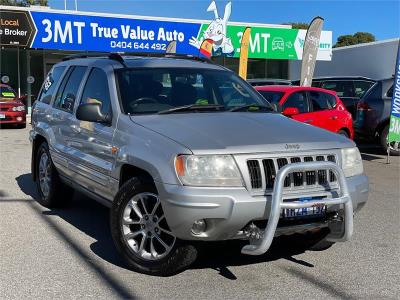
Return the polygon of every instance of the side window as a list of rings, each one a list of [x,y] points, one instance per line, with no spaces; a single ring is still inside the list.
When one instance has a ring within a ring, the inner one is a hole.
[[[57,84],[59,80],[65,69],[65,66],[61,66],[59,67],[54,67],[48,74],[43,84],[40,96],[39,97],[39,101],[48,104],[51,102],[52,96],[53,95],[55,91],[55,87]]]
[[[285,108],[292,107],[298,108],[298,109],[300,113],[304,113],[308,112],[308,107],[307,103],[306,94],[303,92],[298,92],[291,94],[286,100],[283,105],[283,111]]]
[[[352,81],[326,81],[322,83],[321,88],[336,91],[338,97],[356,97],[355,91],[354,90],[354,86]]]
[[[328,99],[328,94],[320,92],[310,91],[309,94],[311,104],[312,102],[312,107],[313,111],[319,111],[331,109],[332,107],[329,102]]]
[[[106,76],[105,72],[97,68],[93,68],[90,73],[87,81],[84,88],[81,100],[81,103],[101,103],[101,112],[104,114],[110,113],[111,109],[110,98],[107,76]]]
[[[390,98],[394,97],[393,96],[393,84],[388,91],[387,90],[386,96]]]
[[[356,97],[360,97],[359,98],[363,97],[364,94],[371,88],[374,83],[375,82],[365,81],[355,81],[354,84]]]
[[[329,108],[333,108],[336,107],[337,103],[337,99],[334,95],[328,94],[326,92],[325,97],[327,97],[328,105],[331,107]]]
[[[68,112],[72,112],[76,98],[79,87],[87,68],[88,67],[78,66],[70,69],[64,78],[62,83],[57,93],[56,98],[53,106],[59,108]]]

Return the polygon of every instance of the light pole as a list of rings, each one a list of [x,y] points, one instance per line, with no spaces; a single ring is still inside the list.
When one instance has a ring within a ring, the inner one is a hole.
[[[64,0],[64,10],[67,10],[67,0]],[[74,0],[75,6],[75,11],[79,10],[78,9],[77,4],[77,0]]]

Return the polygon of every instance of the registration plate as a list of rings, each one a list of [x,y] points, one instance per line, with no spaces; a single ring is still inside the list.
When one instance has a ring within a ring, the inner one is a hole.
[[[282,213],[282,217],[285,219],[301,218],[306,217],[320,217],[325,215],[327,209],[326,205],[317,205],[310,207],[305,208],[283,209]],[[287,201],[298,203],[305,202],[313,200],[313,201],[322,199],[322,197],[303,197],[305,198],[292,199]]]
[[[0,119],[5,119],[6,118],[5,114],[0,114]]]

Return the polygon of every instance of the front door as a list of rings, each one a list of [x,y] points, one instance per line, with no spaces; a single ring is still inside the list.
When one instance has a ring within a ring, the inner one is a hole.
[[[72,147],[76,150],[77,154],[74,158],[78,159],[72,167],[76,169],[77,178],[80,184],[87,189],[101,195],[107,199],[112,199],[112,192],[110,187],[111,173],[115,159],[115,151],[113,151],[113,143],[114,127],[109,124],[105,124],[83,121],[75,119],[71,131],[74,135]],[[108,82],[106,74],[103,70],[96,68],[92,68],[85,83],[79,104],[86,103],[101,103],[101,110],[103,114],[112,114]]]
[[[309,105],[307,99],[307,93],[303,91],[299,92],[295,92],[291,94],[285,99],[284,98],[283,103],[281,103],[282,107],[282,111],[287,108],[291,107],[293,108],[297,108],[299,112],[299,114],[293,115],[292,118],[300,122],[307,123],[309,124],[313,122],[313,117],[309,110]]]

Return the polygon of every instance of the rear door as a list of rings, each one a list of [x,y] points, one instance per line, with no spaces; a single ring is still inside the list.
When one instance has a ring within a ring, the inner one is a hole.
[[[51,126],[53,133],[52,153],[51,153],[53,161],[59,165],[61,171],[66,173],[68,175],[73,175],[69,167],[69,162],[73,160],[76,154],[72,146],[74,142],[71,138],[71,125],[74,119],[73,112],[75,103],[84,77],[87,70],[87,66],[73,66],[69,68],[59,86],[53,102],[53,107],[50,114],[47,116],[49,125]]]
[[[322,92],[318,91],[308,91],[308,97],[310,104],[310,114],[312,121],[310,124],[331,131],[336,132],[340,129],[338,125],[340,121],[339,118],[339,111],[333,108],[333,104],[335,101],[335,97],[327,93]],[[332,101],[332,97],[334,98]]]

